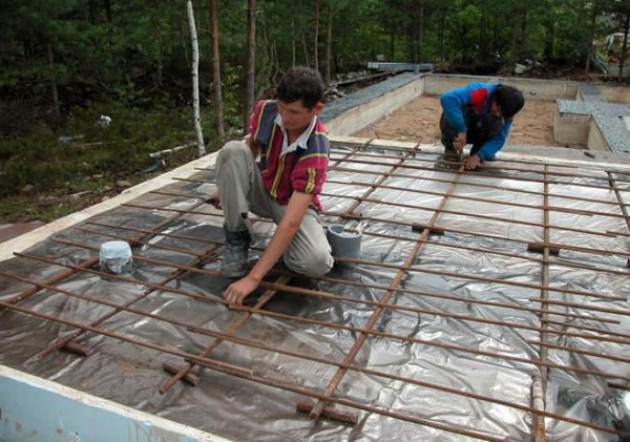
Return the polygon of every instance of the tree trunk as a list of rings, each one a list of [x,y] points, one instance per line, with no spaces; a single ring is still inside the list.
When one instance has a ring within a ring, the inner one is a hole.
[[[423,45],[424,29],[425,10],[426,0],[422,0],[419,5],[420,9],[419,14],[420,14],[419,27],[419,33],[418,48],[417,57],[414,63],[418,63],[420,60],[420,56],[422,49]]]
[[[619,81],[621,82],[623,79],[623,75],[627,49],[628,45],[628,34],[630,31],[630,13],[626,14],[624,26],[624,37],[622,45],[622,50],[620,58],[619,69]]]
[[[297,51],[296,42],[295,21],[292,17],[291,27],[292,31],[291,46],[292,62],[291,66],[294,67],[296,66],[296,57]]]
[[[511,39],[510,51],[509,64],[511,70],[515,63],[518,60],[517,46],[519,29],[518,23],[518,19],[514,17]]]
[[[48,63],[50,68],[51,74],[51,88],[53,105],[54,115],[58,123],[61,119],[60,106],[59,107],[58,93],[54,62],[54,56],[53,51],[52,44],[48,43],[47,45],[48,57]]]
[[[113,19],[113,17],[111,5],[111,0],[105,0],[104,4],[106,15],[107,21],[108,23],[112,23]]]
[[[488,58],[487,35],[486,36],[487,22],[487,15],[488,11],[487,4],[486,0],[481,1],[481,14],[479,36],[479,53],[482,60],[487,60]]]
[[[324,81],[327,86],[330,85],[331,75],[331,68],[332,48],[333,26],[334,7],[332,2],[328,4],[327,32],[326,39],[326,56],[324,76]]]
[[[519,58],[519,60],[528,55],[529,48],[528,47],[527,24],[527,15],[528,9],[526,4],[522,6],[521,13],[520,32],[518,35],[518,39],[517,46],[519,49],[517,53]]]
[[[587,50],[585,68],[584,74],[587,79],[590,75],[591,59],[593,51],[593,43],[595,36],[595,31],[596,21],[598,10],[596,2],[593,2],[591,5],[592,10],[591,11],[589,31],[589,40],[587,46]]]
[[[493,21],[492,39],[491,48],[492,52],[495,53],[499,51],[499,22],[500,18],[496,15],[495,14]],[[503,56],[503,53],[499,55]]]
[[[314,69],[319,71],[318,43],[319,37],[319,18],[320,4],[320,0],[316,0],[315,3],[314,29]]]
[[[187,0],[187,6],[188,18],[191,38],[192,50],[192,78],[193,100],[194,121],[197,138],[197,153],[198,157],[205,155],[205,148],[201,126],[199,95],[199,83],[198,74],[199,56],[198,41],[195,20],[194,16],[192,0]]]
[[[269,34],[269,27],[263,18],[258,24],[258,26],[261,30],[261,34],[262,44],[266,51],[268,60],[270,61],[271,68],[268,77],[268,81],[271,87],[266,90],[264,98],[273,98],[273,92],[274,86],[278,81],[278,79],[281,75],[281,73],[276,46],[276,41],[271,38]],[[295,66],[295,54],[294,57],[292,66]]]
[[[156,80],[157,84],[161,87],[163,84],[164,63],[164,59],[162,49],[162,43],[160,40],[160,44],[157,49],[156,59],[157,65],[157,76]]]
[[[391,31],[389,35],[390,55],[389,61],[390,60],[395,60],[396,55],[395,52],[396,35],[395,31]]]
[[[256,19],[255,14],[256,4],[256,0],[248,0],[248,23],[247,46],[246,79],[246,92],[243,125],[244,129],[244,133],[248,133],[249,118],[253,110],[254,100],[255,65],[255,53]]]
[[[89,23],[94,25],[95,21],[94,4],[94,0],[90,0],[88,1],[89,19]]]
[[[304,65],[309,66],[310,66],[309,56],[308,51],[306,39],[303,33],[302,34],[302,43],[304,54],[304,58],[305,62]]]
[[[438,33],[439,49],[439,60],[444,62],[445,58],[445,41],[446,19],[446,9],[441,9],[440,13]]]
[[[220,62],[219,39],[219,25],[217,7],[217,0],[210,0],[210,13],[212,49],[212,76],[214,89],[215,107],[215,128],[220,142],[222,142],[225,136],[223,121],[223,111],[222,94],[221,81]]]
[[[546,20],[545,33],[544,55],[544,59],[547,63],[552,60],[554,56],[554,51],[555,29],[556,25],[552,15],[550,18],[548,13],[548,19]]]

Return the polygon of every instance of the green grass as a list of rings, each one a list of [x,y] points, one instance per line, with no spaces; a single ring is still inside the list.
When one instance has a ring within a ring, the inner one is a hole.
[[[181,109],[158,108],[150,111],[127,108],[114,103],[106,104],[100,103],[73,111],[62,128],[53,131],[43,126],[35,127],[29,134],[0,138],[0,223],[38,220],[49,221],[81,209],[117,194],[116,181],[123,180],[136,184],[196,158],[196,148],[187,149],[167,157],[163,163],[150,158],[149,153],[171,148],[194,141],[195,135],[192,123],[192,112],[189,108]],[[111,116],[112,122],[108,128],[103,128],[96,124],[101,114]],[[215,137],[209,127],[204,127],[205,138],[211,140]],[[68,144],[59,142],[62,136],[73,138]],[[206,146],[207,153],[217,146]],[[23,191],[32,188],[29,192]]]

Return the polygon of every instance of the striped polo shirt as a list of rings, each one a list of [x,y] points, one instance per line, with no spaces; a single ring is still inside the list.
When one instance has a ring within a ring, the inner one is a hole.
[[[261,149],[260,161],[258,163],[264,186],[271,196],[281,205],[286,205],[294,191],[313,194],[313,205],[321,212],[321,205],[318,197],[326,177],[326,171],[330,146],[326,128],[316,117],[314,122],[307,130],[305,142],[300,140],[287,148],[285,141],[284,131],[278,123],[278,117],[277,104],[275,100],[261,100],[256,105],[250,121],[250,134],[255,143],[259,145]]]

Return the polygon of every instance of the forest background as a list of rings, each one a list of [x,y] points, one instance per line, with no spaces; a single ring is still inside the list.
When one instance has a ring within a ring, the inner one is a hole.
[[[142,0],[0,0],[0,223],[37,219],[48,221],[111,196],[129,186],[200,155],[195,137],[191,67],[194,59],[189,11],[193,12],[200,59],[198,67],[200,121],[205,149],[216,150],[226,139],[240,135],[253,104],[291,65],[316,66],[329,86],[365,69],[368,60],[433,64],[439,72],[510,75],[516,62],[529,66],[529,75],[589,80],[612,58],[622,69],[619,77],[604,76],[602,80],[621,81],[628,56],[628,31],[630,27],[630,0],[257,0],[156,1]],[[604,37],[616,32],[623,35],[621,42],[608,46]],[[166,156],[154,153],[170,148],[197,145]]]

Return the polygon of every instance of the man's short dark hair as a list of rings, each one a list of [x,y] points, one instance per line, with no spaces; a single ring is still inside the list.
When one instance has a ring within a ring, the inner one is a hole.
[[[285,74],[280,81],[277,87],[277,98],[282,102],[291,103],[301,99],[303,107],[311,109],[318,103],[324,101],[324,86],[321,75],[316,70],[306,67],[294,67]]]
[[[505,118],[511,118],[523,108],[524,104],[524,97],[521,91],[513,87],[505,85],[498,85],[495,90],[493,96],[494,99],[501,109]]]

